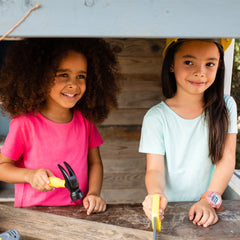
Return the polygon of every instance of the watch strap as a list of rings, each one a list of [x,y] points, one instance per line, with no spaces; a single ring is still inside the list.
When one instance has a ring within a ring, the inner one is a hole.
[[[202,196],[200,199],[200,200],[202,199],[206,199],[210,206],[211,206],[217,210],[220,211],[218,210],[223,210],[224,208],[225,207],[221,208],[222,200],[221,195],[219,193],[210,191],[206,191]]]

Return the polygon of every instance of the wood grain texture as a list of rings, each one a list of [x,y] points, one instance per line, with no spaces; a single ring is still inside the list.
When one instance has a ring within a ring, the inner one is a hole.
[[[162,58],[162,53],[163,49],[165,46],[165,39],[153,39],[147,38],[149,39],[139,38],[105,38],[105,39],[111,46],[113,50],[117,55],[122,57],[124,56],[145,57],[153,57],[151,56]]]
[[[93,214],[88,216],[85,209],[80,206],[52,207],[33,207],[21,209],[13,207],[9,204],[0,204],[0,218],[1,220],[0,231],[5,231],[13,227],[20,231],[24,240],[41,239],[56,239],[60,240],[71,239],[75,240],[80,239],[94,240],[102,239],[106,240],[111,239],[127,239],[132,240],[143,239],[148,240],[152,239],[152,230],[151,223],[144,214],[141,204],[116,204],[108,205],[107,211],[103,213]],[[165,212],[165,217],[162,223],[162,231],[156,235],[158,240],[215,240],[240,239],[240,201],[222,201],[226,209],[222,212],[218,212],[219,220],[216,224],[205,228],[193,224],[188,218],[188,211],[194,202],[181,202],[169,203]]]
[[[117,172],[126,173],[130,173],[128,174],[135,173],[145,173],[146,165],[145,155],[144,154],[143,158],[139,158],[119,159],[114,158],[112,159],[103,159],[104,173],[104,174]]]
[[[121,92],[124,92],[129,91],[134,93],[135,92],[143,92],[148,91],[153,92],[157,92],[161,93],[161,78],[159,75],[151,74],[153,73],[143,74],[139,74],[135,73],[137,74],[122,74],[120,80]]]
[[[25,209],[15,208],[8,206],[0,205],[0,218],[1,220],[0,231],[6,231],[12,228],[14,228],[18,230],[22,236],[23,240],[63,240],[67,239],[78,240],[114,240],[112,239],[118,240],[137,239],[142,240],[151,239],[151,232],[140,230],[136,230],[132,231],[132,229],[102,223],[86,221],[86,220],[71,218],[63,216],[60,216],[53,214],[30,210]]]
[[[130,56],[126,57],[118,56],[117,61],[118,59],[119,65],[119,67],[122,74],[136,74],[134,73],[143,74],[156,74],[160,75],[161,73],[161,60],[157,57],[146,57],[142,58]]]
[[[101,124],[103,125],[141,125],[142,123],[143,118],[148,109],[138,109],[133,108],[129,109],[124,109],[112,110],[109,115],[107,119]]]
[[[119,109],[125,108],[123,109],[141,108],[149,108],[157,104],[161,101],[162,98],[160,90],[159,92],[154,91],[150,92],[144,92],[140,91],[142,92],[123,92],[119,95],[118,99]]]
[[[134,188],[139,187],[144,188],[145,186],[144,182],[145,172],[139,173],[138,172],[134,173],[123,173],[119,172],[117,173],[108,173],[104,174],[103,184],[103,188],[106,189],[110,189],[115,188],[119,189]]]
[[[120,140],[111,141],[105,140],[104,142],[104,146],[101,147],[100,150],[101,148],[102,157],[106,159],[120,159],[118,158],[125,159],[129,159],[129,157],[140,158],[141,160],[144,155],[144,154],[138,152],[139,141],[118,141]]]
[[[112,141],[139,141],[140,137],[141,127],[141,125],[127,125],[129,126],[121,125],[111,125],[106,126],[100,125],[102,126],[98,126],[98,130],[103,138],[105,140],[114,142]]]
[[[139,187],[139,189],[136,185],[134,188],[114,189],[115,188],[109,189],[102,188],[101,195],[108,205],[109,204],[125,204],[142,203],[145,198],[145,197],[147,194],[145,187]]]

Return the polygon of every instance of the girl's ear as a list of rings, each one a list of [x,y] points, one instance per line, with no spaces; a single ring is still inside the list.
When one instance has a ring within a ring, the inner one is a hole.
[[[170,67],[170,72],[174,72],[174,66],[172,64]]]

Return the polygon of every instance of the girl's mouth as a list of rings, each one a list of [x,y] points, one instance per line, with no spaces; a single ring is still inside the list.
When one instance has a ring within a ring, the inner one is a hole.
[[[72,98],[73,98],[77,96],[76,92],[75,94],[67,93],[62,93],[62,95],[67,97]]]
[[[205,82],[201,82],[189,81],[189,83],[195,86],[202,86],[206,83]]]

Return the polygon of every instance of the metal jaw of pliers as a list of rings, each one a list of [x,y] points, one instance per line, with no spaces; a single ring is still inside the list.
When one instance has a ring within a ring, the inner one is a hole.
[[[64,162],[64,164],[67,169],[69,173],[69,174],[67,173],[63,167],[59,164],[58,165],[59,168],[62,173],[65,180],[65,187],[69,190],[71,199],[73,201],[75,201],[82,198],[83,197],[83,193],[82,192],[79,188],[79,184],[76,176],[74,172],[71,167],[70,167],[68,163]]]

